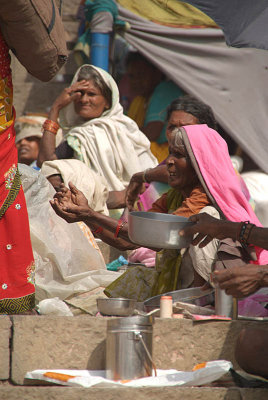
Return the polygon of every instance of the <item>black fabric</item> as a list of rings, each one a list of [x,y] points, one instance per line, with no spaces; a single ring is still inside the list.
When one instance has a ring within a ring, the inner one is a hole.
[[[67,141],[63,141],[56,149],[55,152],[58,159],[66,159],[73,158],[74,151],[73,150],[68,144]]]

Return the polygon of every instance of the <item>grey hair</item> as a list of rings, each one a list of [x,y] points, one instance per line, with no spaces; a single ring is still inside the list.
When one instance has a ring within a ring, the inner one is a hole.
[[[185,146],[184,143],[181,129],[177,127],[175,127],[171,132],[169,135],[169,140],[173,141],[174,145],[180,149],[184,154],[187,154],[187,151]]]
[[[110,108],[112,104],[112,92],[111,90],[105,82],[102,77],[96,69],[88,65],[84,66],[82,66],[79,72],[77,80],[80,81],[82,80],[93,81],[94,85],[98,87],[101,93],[104,97],[108,103]]]

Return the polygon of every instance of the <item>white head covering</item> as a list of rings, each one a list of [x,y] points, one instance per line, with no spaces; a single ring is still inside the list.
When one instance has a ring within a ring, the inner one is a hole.
[[[42,126],[46,118],[42,116],[30,115],[25,115],[18,118],[15,123],[16,137],[15,142],[17,143],[21,140],[28,137],[34,137],[41,138],[42,136],[42,131],[41,133]]]
[[[15,124],[16,137],[15,142],[17,143],[23,139],[28,137],[32,137],[41,138],[43,134],[42,133],[42,126],[46,119],[46,117],[41,115],[30,114],[26,114],[16,119]],[[62,131],[60,128],[56,136],[56,146],[61,142],[62,138]]]
[[[112,92],[112,104],[110,110],[105,110],[101,116],[87,121],[81,120],[75,112],[73,102],[60,111],[60,124],[65,132],[68,144],[74,149],[75,158],[79,159],[99,174],[105,177],[109,186],[109,190],[123,190],[128,184],[133,174],[143,170],[157,165],[157,161],[150,151],[150,142],[144,134],[139,129],[136,123],[131,119],[123,114],[123,109],[119,102],[119,92],[116,84],[113,78],[105,71],[94,66],[90,66],[99,73]],[[82,66],[78,70],[75,75],[72,83],[76,82]]]

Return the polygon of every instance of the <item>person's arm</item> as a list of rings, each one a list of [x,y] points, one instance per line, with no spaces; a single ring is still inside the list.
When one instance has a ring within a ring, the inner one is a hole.
[[[268,250],[268,228],[266,228],[258,227],[254,226],[250,233],[248,238],[248,242],[253,245],[255,245],[267,250]]]
[[[198,233],[192,243],[194,245],[200,243],[199,246],[203,247],[207,244],[214,238],[220,239],[231,238],[235,241],[239,235],[239,229],[241,228],[241,224],[237,222],[233,222],[224,220],[219,220],[212,217],[205,213],[201,213],[193,216],[189,218],[189,221],[194,222],[196,224],[185,228],[179,233],[181,236],[186,235],[192,235]],[[257,246],[268,249],[268,228],[263,228],[254,226],[250,232],[247,242],[251,244]]]
[[[119,221],[94,211],[94,210],[89,207],[87,200],[81,191],[80,191],[70,182],[69,184],[70,190],[63,185],[61,185],[60,191],[56,194],[51,202],[52,207],[58,215],[70,223],[81,221],[85,222],[92,231],[95,232],[95,235],[106,243],[121,250],[136,249],[134,248],[140,247],[130,242],[128,235],[128,226],[126,224],[120,228],[118,236],[117,233]]]
[[[156,181],[166,183],[168,182],[168,175],[166,165],[159,165],[154,168],[148,169],[145,171],[139,172],[133,175],[128,186],[126,190],[126,204],[129,210],[132,211],[134,206],[134,204],[137,199],[139,194],[141,194],[144,190],[144,183],[150,183]]]
[[[109,193],[108,198],[106,202],[108,210],[109,209],[113,209],[124,208],[126,205],[126,189],[125,189],[121,191],[109,191]]]
[[[214,284],[225,290],[226,294],[231,295],[238,298],[241,298],[252,294],[262,287],[268,287],[268,265],[256,265],[251,264],[241,267],[234,267],[229,269],[213,271],[212,276],[212,280]]]
[[[54,102],[48,115],[48,119],[58,124],[58,119],[60,110],[75,100],[79,99],[81,96],[81,92],[87,85],[87,81],[80,81],[65,89],[63,91]],[[56,135],[49,130],[45,130],[41,139],[40,144],[39,152],[37,160],[37,166],[41,168],[44,161],[58,159],[55,151],[56,145]]]

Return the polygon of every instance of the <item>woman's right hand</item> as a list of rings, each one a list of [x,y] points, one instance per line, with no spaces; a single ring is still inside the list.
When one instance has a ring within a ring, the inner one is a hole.
[[[81,98],[82,93],[81,92],[86,89],[88,85],[88,81],[84,80],[76,82],[74,84],[69,87],[65,88],[62,92],[57,98],[54,102],[51,108],[51,112],[54,113],[58,113],[61,109],[65,107],[72,102]]]
[[[133,211],[135,202],[138,198],[139,194],[143,193],[145,189],[143,176],[144,172],[139,172],[135,174],[132,177],[126,190],[126,204],[129,211]]]

